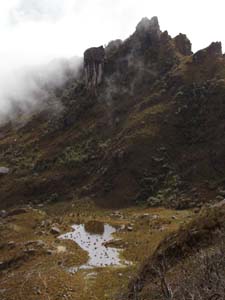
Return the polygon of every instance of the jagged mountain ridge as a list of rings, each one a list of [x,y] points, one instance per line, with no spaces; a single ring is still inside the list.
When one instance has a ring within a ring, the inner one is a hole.
[[[121,206],[148,200],[149,205],[163,205],[179,208],[200,205],[204,202],[213,200],[224,185],[224,158],[225,142],[224,138],[225,84],[225,59],[222,54],[221,43],[213,43],[207,48],[192,54],[190,41],[183,33],[172,39],[167,32],[161,32],[157,17],[150,19],[145,18],[138,24],[134,33],[125,41],[110,42],[106,49],[106,59],[104,67],[103,80],[97,88],[97,92],[94,96],[86,87],[82,76],[68,80],[64,86],[54,90],[56,99],[63,104],[64,110],[59,114],[53,114],[47,110],[32,116],[21,127],[9,123],[0,129],[2,138],[0,144],[1,164],[9,168],[10,172],[0,177],[1,183],[2,207],[30,201],[39,202],[65,200],[75,197],[90,196],[103,205]]]

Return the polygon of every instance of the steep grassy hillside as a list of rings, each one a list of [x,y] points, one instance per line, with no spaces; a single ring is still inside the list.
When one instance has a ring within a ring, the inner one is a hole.
[[[81,75],[75,78],[70,78],[62,88],[54,89],[44,111],[30,115],[22,115],[14,122],[0,128],[0,165],[9,168],[9,173],[0,176],[1,208],[26,202],[53,202],[78,198],[88,195],[101,205],[110,206],[125,206],[131,203],[148,202],[150,206],[164,205],[169,207],[182,208],[200,206],[205,202],[209,202],[217,196],[219,201],[223,195],[225,184],[224,152],[225,148],[224,129],[225,93],[225,59],[221,52],[221,43],[214,43],[207,48],[192,55],[190,42],[184,34],[173,39],[165,32],[160,31],[157,20],[153,22],[144,18],[138,25],[133,35],[123,42],[111,42],[106,49],[106,58],[103,81],[94,93],[87,89]],[[58,103],[62,104],[63,110],[58,111],[51,108]]]
[[[138,275],[135,280],[131,282],[129,294],[124,298],[145,300],[156,299],[224,299],[225,294],[224,287],[224,275],[225,268],[224,245],[224,236],[225,230],[224,226],[225,206],[221,206],[203,210],[199,216],[187,225],[182,227],[179,231],[168,236],[161,243],[155,251],[142,266]]]

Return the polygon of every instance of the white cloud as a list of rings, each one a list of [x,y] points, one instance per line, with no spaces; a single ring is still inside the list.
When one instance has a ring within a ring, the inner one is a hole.
[[[81,55],[87,46],[98,45],[106,43],[111,39],[124,38],[131,34],[139,20],[145,16],[149,17],[157,15],[163,30],[168,30],[170,34],[174,36],[180,32],[186,33],[192,41],[194,50],[207,46],[212,40],[225,40],[224,30],[225,20],[223,17],[223,0],[208,1],[199,1],[191,0],[187,1],[175,0],[170,1],[164,0],[159,0],[155,1],[151,0],[81,0],[9,0],[0,3],[0,32],[1,46],[0,51],[1,57],[0,66],[3,60],[13,61],[17,60],[19,64],[30,62],[38,63],[54,57],[61,56]]]
[[[12,18],[12,23],[22,22],[25,20],[33,20],[37,21],[45,19],[51,21],[49,20],[55,21],[59,19],[64,15],[65,11],[65,1],[57,0],[20,0],[17,6],[13,7],[12,8],[10,12],[11,20]]]
[[[180,32],[186,33],[192,42],[194,50],[205,47],[213,41],[220,40],[225,43],[225,19],[223,15],[225,5],[223,0],[206,1],[159,0],[75,0],[1,0],[0,5],[0,76],[1,80],[0,87],[2,96],[5,88],[10,86],[9,81],[10,76],[4,74],[13,74],[13,70],[17,69],[24,65],[36,65],[41,64],[58,57],[70,57],[76,55],[81,55],[86,48],[92,46],[96,46],[107,43],[112,39],[128,37],[134,30],[136,25],[142,17],[146,16],[150,18],[155,15],[159,16],[159,20],[162,30],[167,30],[173,37]],[[0,101],[0,112],[4,101],[3,97]]]

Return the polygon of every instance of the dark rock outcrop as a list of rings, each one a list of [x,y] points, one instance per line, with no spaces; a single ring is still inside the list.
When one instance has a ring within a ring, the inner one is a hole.
[[[118,39],[116,40],[114,40],[108,43],[107,47],[105,49],[107,55],[111,55],[110,54],[115,52],[122,44],[123,43],[122,40]]]
[[[140,21],[136,27],[136,33],[142,35],[143,33],[147,33],[153,38],[159,39],[161,32],[159,24],[158,19],[157,17],[153,17],[149,20],[148,18],[144,18]]]
[[[183,55],[188,56],[188,55],[192,55],[192,46],[190,41],[185,34],[180,33],[180,34],[175,37],[174,39],[176,50]]]
[[[105,51],[103,46],[99,46],[101,47],[94,47],[87,49],[84,53],[84,63],[85,79],[87,87],[94,88],[102,81],[103,71],[104,62],[105,56]]]
[[[207,48],[200,50],[193,55],[193,62],[197,64],[201,64],[205,62],[208,59],[213,59],[221,56],[222,58],[222,46],[221,42],[212,42]]]
[[[128,39],[130,43],[130,45],[134,50],[137,54],[143,51],[143,49],[147,49],[153,46],[153,47],[157,47],[159,43],[161,34],[160,26],[159,25],[158,18],[156,17],[151,18],[153,19],[144,18],[139,22],[133,35]]]

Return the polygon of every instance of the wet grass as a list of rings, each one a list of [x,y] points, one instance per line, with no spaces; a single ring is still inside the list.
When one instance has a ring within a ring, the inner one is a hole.
[[[167,234],[177,230],[181,224],[190,220],[192,216],[192,211],[174,211],[161,208],[155,209],[140,207],[133,207],[117,211],[99,208],[89,201],[79,201],[59,203],[36,210],[32,209],[27,213],[5,219],[1,227],[1,245],[6,245],[0,249],[0,261],[15,257],[18,253],[27,257],[19,265],[13,265],[0,274],[0,290],[4,290],[3,299],[29,299],[62,299],[77,299],[81,300],[92,299],[112,299],[127,288],[128,283],[146,257],[150,255]],[[52,225],[57,224],[63,234],[71,230],[70,226],[76,223],[84,223],[89,224],[94,221],[111,224],[119,229],[114,235],[118,246],[122,249],[121,258],[130,261],[132,265],[117,267],[97,268],[90,270],[81,270],[74,274],[70,274],[67,269],[73,266],[78,266],[88,261],[87,253],[79,247],[75,242],[58,240],[50,231]],[[35,249],[35,253],[24,254],[26,242],[36,240],[42,240],[46,246]],[[11,241],[15,243],[11,250],[6,244]]]

